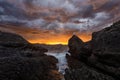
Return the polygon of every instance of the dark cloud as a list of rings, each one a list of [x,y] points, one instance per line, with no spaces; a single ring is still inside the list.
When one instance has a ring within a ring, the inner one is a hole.
[[[25,35],[27,38],[32,36],[33,35],[42,34],[48,34],[46,33],[53,35],[53,34],[64,35],[62,34],[67,35],[75,33],[84,34],[91,33],[94,31],[99,30],[106,26],[107,25],[112,23],[112,22],[117,20],[120,19],[120,0],[0,0],[0,24],[8,24],[14,26],[16,26],[12,29],[10,25],[11,30],[15,28],[17,28],[23,26],[24,26],[25,30],[30,29],[35,29],[35,31],[29,30],[31,31],[30,33],[31,35]],[[36,30],[42,31],[40,33],[37,31]],[[7,28],[6,30],[8,30],[8,26]],[[16,29],[13,31],[18,30]],[[25,32],[26,34],[28,33],[26,32]],[[18,31],[17,32],[18,34]],[[23,34],[23,31],[22,32]]]
[[[0,15],[3,15],[14,16],[15,18],[24,19],[26,18],[26,13],[25,15],[24,10],[21,9],[16,7],[16,6],[5,1],[1,1],[3,2],[0,2],[0,7],[3,8],[3,11],[0,11]]]
[[[95,17],[95,12],[94,14],[93,6],[91,5],[87,5],[80,7],[78,13],[77,12],[78,16],[76,17],[88,18],[88,17],[92,18]]]
[[[115,10],[115,8],[118,8],[116,7],[120,8],[120,0],[110,0],[104,4],[100,7],[100,10],[104,11],[108,11]]]

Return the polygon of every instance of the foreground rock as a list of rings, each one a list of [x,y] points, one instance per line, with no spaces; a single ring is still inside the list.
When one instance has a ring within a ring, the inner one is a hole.
[[[57,61],[54,57],[45,55],[44,52],[47,52],[47,49],[41,47],[36,45],[31,44],[24,39],[20,36],[15,34],[3,32],[0,32],[0,80],[52,80],[60,80],[61,78],[60,74],[57,72],[57,68],[56,65]]]
[[[93,33],[92,38],[92,40],[86,43],[82,42],[80,39],[78,40],[73,36],[69,41],[69,46],[70,50],[71,56],[68,55],[66,56],[68,61],[69,69],[66,70],[65,79],[68,80],[120,80],[120,21],[118,21],[110,27],[104,29],[100,31]],[[81,43],[77,42],[80,41],[81,41]],[[75,44],[76,45],[71,45],[73,44]],[[77,56],[76,54],[77,52]]]

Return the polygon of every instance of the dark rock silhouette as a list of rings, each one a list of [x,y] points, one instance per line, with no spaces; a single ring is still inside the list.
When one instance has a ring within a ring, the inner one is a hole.
[[[73,35],[69,40],[68,44],[69,50],[69,51],[73,57],[75,57],[79,56],[81,47],[83,47],[83,41],[80,39],[75,35]],[[72,53],[73,53],[73,54],[72,55]]]
[[[91,49],[89,48],[89,44],[87,43],[85,43],[79,38],[75,35],[74,35],[69,39],[68,43],[69,51],[72,57],[84,60],[87,60],[85,59],[91,55]]]
[[[14,46],[12,47],[16,46],[14,47],[19,46],[23,46],[25,44],[29,44],[25,39],[20,36],[16,34],[4,32],[0,32],[0,45],[6,46],[10,47],[8,46]]]
[[[8,33],[4,32],[0,32],[0,80],[60,80],[61,78],[61,76],[57,71],[56,63],[58,62],[54,57],[45,55],[44,53],[47,52],[47,49],[43,48],[42,47],[37,45],[31,44],[25,40],[25,39],[20,36],[16,34]]]
[[[92,40],[88,42],[85,43],[80,40],[81,39],[77,40],[76,39],[73,35],[72,39],[69,40],[69,44],[70,51],[71,56],[67,55],[67,59],[69,67],[70,68],[66,70],[65,79],[68,80],[120,80],[120,20],[109,27],[106,28],[100,31],[96,32],[95,31],[92,35]],[[78,41],[81,41],[81,43],[78,43]],[[71,45],[73,44],[75,44],[76,45]],[[77,56],[76,54],[77,52]]]

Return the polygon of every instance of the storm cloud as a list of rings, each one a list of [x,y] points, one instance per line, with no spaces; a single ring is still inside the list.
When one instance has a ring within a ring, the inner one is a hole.
[[[84,34],[88,34],[88,35],[95,31],[99,30],[107,26],[120,19],[120,0],[0,0],[0,24],[7,24],[11,25],[11,26],[7,27],[6,30],[10,27],[10,29],[16,32],[21,32],[16,30],[15,28],[19,28],[19,29],[24,27],[26,30],[29,29],[36,29],[42,31],[51,32],[51,34],[61,34],[68,35],[68,33],[72,35],[73,33]],[[31,34],[40,34],[38,31],[36,32],[31,32]],[[25,35],[21,34],[26,37],[26,36],[30,38],[30,36],[23,34]],[[11,27],[13,24],[15,27]],[[4,29],[2,28],[0,28],[0,29]],[[17,26],[15,26],[16,24]]]

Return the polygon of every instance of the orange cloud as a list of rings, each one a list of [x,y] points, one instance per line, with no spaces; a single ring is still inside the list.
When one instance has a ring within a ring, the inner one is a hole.
[[[0,28],[2,31],[4,27],[5,29],[6,27],[6,31],[9,32],[16,33],[22,36],[31,43],[35,43],[46,44],[52,44],[50,45],[55,44],[62,44],[66,45],[67,44],[69,39],[73,34],[74,31],[66,31],[68,32],[64,31],[64,33],[58,33],[58,34],[51,30],[42,30],[29,28],[23,27],[8,26],[4,26],[2,29],[2,27]],[[76,35],[80,37],[83,41],[89,41],[91,38],[91,34],[89,33],[82,33],[76,32]]]
[[[54,36],[48,35],[52,37],[45,36],[49,38],[46,39],[42,38],[44,39],[41,38],[33,39],[29,39],[27,40],[31,43],[35,43],[48,44],[62,44],[66,45],[67,44],[69,39],[72,35],[71,36],[61,35]],[[80,39],[81,38],[84,42],[91,40],[91,35],[87,35],[86,34],[82,35],[78,35]]]

